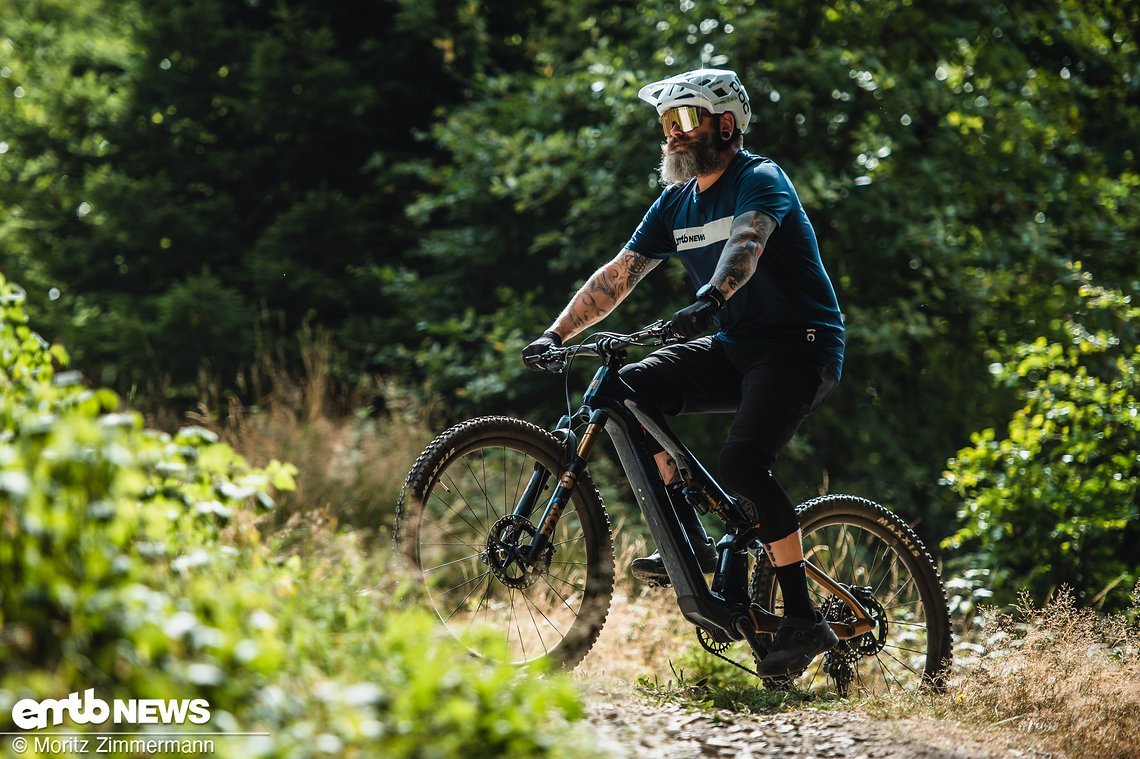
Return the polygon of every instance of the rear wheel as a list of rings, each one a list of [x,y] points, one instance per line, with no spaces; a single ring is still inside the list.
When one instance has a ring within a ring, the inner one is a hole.
[[[429,603],[449,631],[476,654],[500,656],[505,646],[507,661],[520,664],[547,656],[568,669],[576,665],[594,644],[607,616],[613,588],[613,550],[608,518],[598,492],[586,472],[579,476],[569,505],[563,513],[551,541],[553,550],[534,563],[527,563],[524,550],[536,533],[534,523],[541,515],[561,468],[562,447],[551,434],[527,422],[504,417],[485,417],[458,424],[438,437],[420,456],[409,475],[398,503],[395,534],[398,553],[406,557],[423,584]],[[546,483],[531,520],[512,515],[537,468]]]
[[[828,495],[798,507],[806,559],[854,593],[877,621],[875,630],[841,643],[814,661],[800,676],[767,681],[768,686],[785,687],[793,682],[806,689],[826,687],[830,682],[842,696],[852,691],[871,693],[916,689],[922,685],[940,687],[951,658],[951,636],[947,603],[939,573],[922,543],[906,523],[890,511],[869,500],[845,495]],[[768,611],[781,615],[783,603],[775,573],[764,555],[754,569],[750,590],[752,600]],[[815,606],[831,621],[853,621],[854,616],[843,602],[808,579]]]

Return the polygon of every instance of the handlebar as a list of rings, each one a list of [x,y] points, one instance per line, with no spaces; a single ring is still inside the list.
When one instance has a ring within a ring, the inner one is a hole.
[[[569,360],[579,355],[599,356],[606,358],[630,346],[655,347],[682,341],[672,329],[672,320],[659,320],[634,332],[627,334],[600,332],[591,335],[588,342],[551,349],[527,362],[529,367],[554,373],[561,373]]]

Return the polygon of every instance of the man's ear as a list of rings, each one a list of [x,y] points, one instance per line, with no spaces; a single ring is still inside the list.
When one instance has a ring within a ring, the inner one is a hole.
[[[721,114],[720,125],[720,135],[725,141],[730,140],[735,131],[735,115],[728,111],[727,113]]]

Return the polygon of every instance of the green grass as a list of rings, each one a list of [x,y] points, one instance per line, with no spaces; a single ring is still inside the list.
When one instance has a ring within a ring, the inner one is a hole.
[[[787,690],[767,689],[755,683],[755,677],[752,684],[726,684],[713,681],[708,678],[691,679],[682,669],[675,673],[675,679],[669,679],[663,682],[657,676],[639,679],[636,691],[656,703],[673,703],[704,710],[726,710],[735,712],[771,714],[792,711],[807,705],[820,708],[839,703],[840,699],[823,696],[793,687]]]

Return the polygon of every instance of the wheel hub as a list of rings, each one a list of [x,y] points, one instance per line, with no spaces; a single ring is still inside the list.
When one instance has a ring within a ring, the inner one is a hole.
[[[527,557],[531,541],[537,534],[536,528],[525,518],[515,515],[508,515],[499,519],[492,527],[488,537],[486,549],[479,556],[499,581],[508,587],[520,589],[531,587],[547,570],[553,554],[553,547],[548,546],[536,562],[530,562]]]

